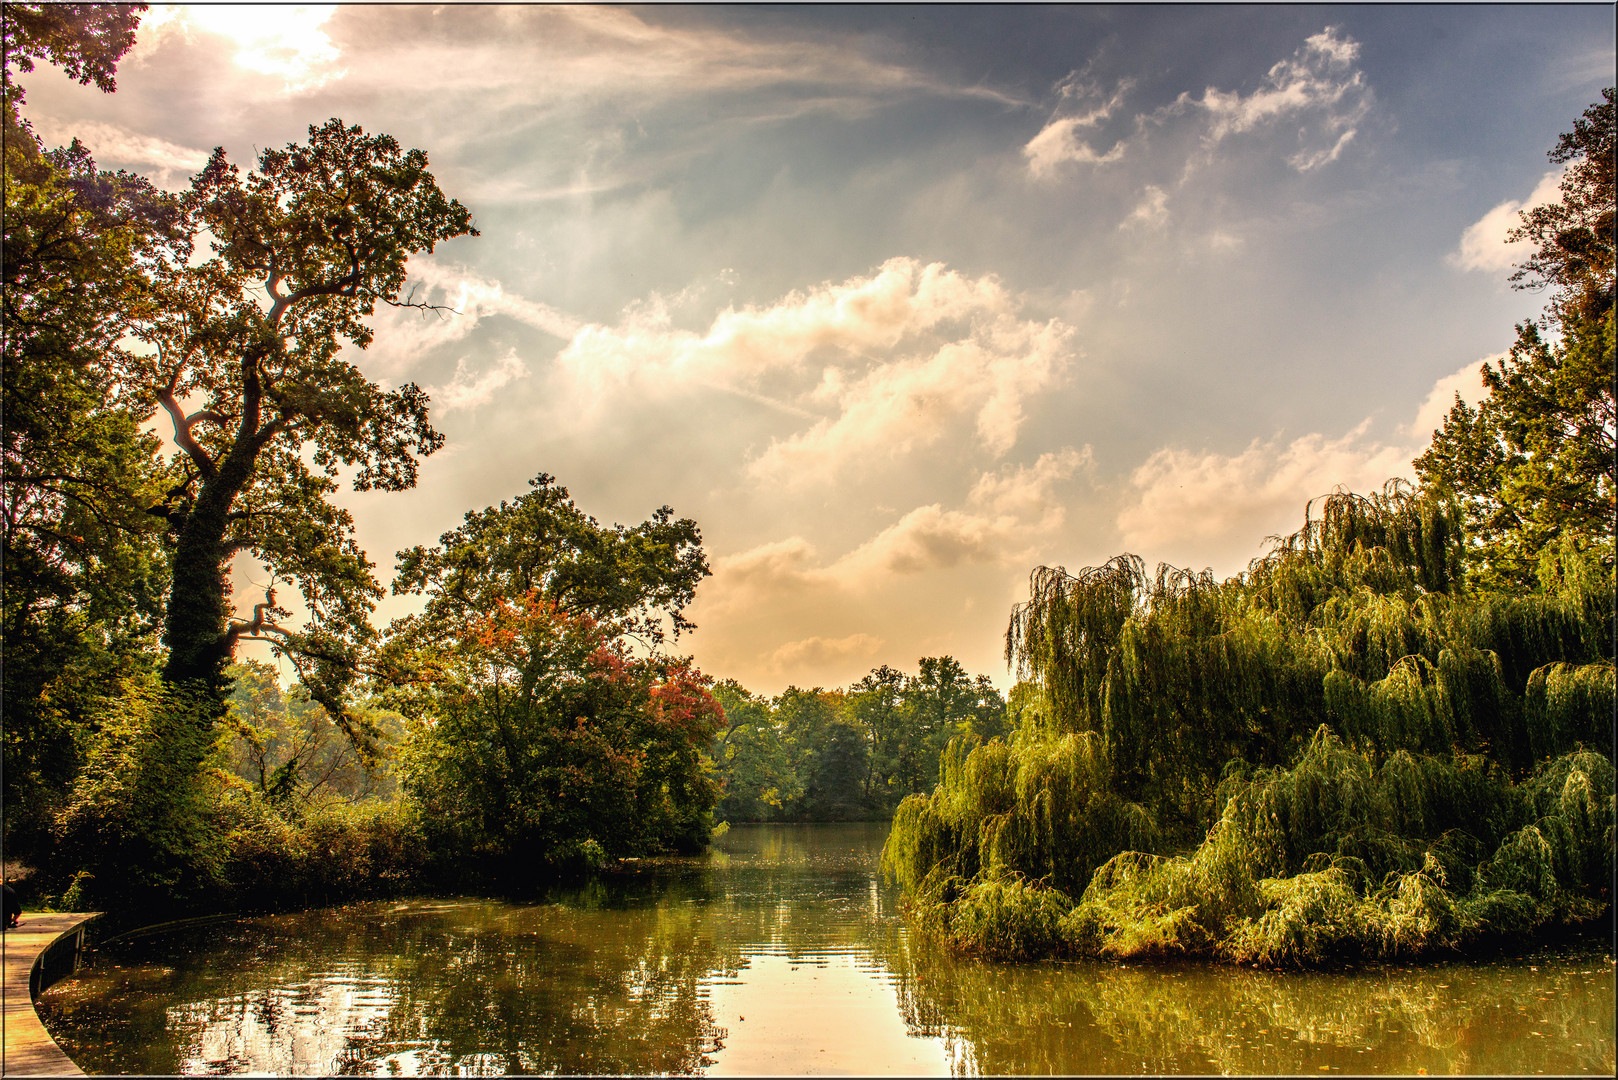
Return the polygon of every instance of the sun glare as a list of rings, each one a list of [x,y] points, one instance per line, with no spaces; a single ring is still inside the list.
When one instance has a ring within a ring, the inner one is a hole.
[[[322,28],[335,12],[335,5],[228,4],[224,5],[164,5],[153,9],[143,25],[147,32],[160,27],[168,33],[178,31],[190,37],[195,31],[223,36],[237,44],[233,62],[247,70],[284,78],[288,92],[312,89],[346,73],[331,68],[341,53]]]

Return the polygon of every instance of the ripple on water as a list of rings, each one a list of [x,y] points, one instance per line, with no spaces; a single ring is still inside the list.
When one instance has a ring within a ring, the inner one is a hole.
[[[346,1074],[657,1073],[1270,1073],[1614,1073],[1614,964],[1598,938],[1484,962],[1289,974],[1197,966],[1089,963],[987,964],[943,956],[906,932],[892,890],[877,877],[881,826],[734,827],[725,859],[648,861],[642,870],[525,903],[472,899],[412,900],[240,920],[122,942],[94,955],[92,967],[46,992],[40,1007],[53,1034],[86,1072]]]

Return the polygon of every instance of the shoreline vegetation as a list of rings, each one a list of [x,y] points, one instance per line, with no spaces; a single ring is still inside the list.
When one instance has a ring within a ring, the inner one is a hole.
[[[937,790],[901,803],[884,855],[923,931],[963,951],[1001,958],[1193,956],[1269,966],[1359,957],[1388,959],[1447,953],[1487,938],[1591,921],[1609,911],[1614,833],[1610,722],[1614,701],[1611,588],[1600,566],[1568,546],[1545,553],[1543,588],[1537,595],[1473,596],[1459,588],[1460,532],[1443,503],[1395,483],[1379,496],[1332,495],[1306,525],[1243,575],[1226,581],[1164,567],[1151,579],[1131,556],[1083,572],[1035,571],[1032,600],[1014,613],[1007,649],[1028,675],[1023,723],[1008,741],[951,744]]]
[[[1532,249],[1510,280],[1518,288],[1552,290],[1542,321],[1521,323],[1507,356],[1481,368],[1486,397],[1475,409],[1458,396],[1428,449],[1413,462],[1420,486],[1391,479],[1379,494],[1335,493],[1307,507],[1303,527],[1230,579],[1160,565],[1154,577],[1130,554],[1078,572],[1039,567],[1006,632],[1006,656],[1023,679],[1009,697],[1021,720],[1008,740],[951,743],[936,790],[900,804],[883,859],[903,887],[918,929],[957,950],[989,957],[1189,957],[1279,967],[1343,960],[1430,957],[1611,917],[1615,842],[1614,750],[1618,476],[1615,399],[1614,212],[1618,116],[1610,86],[1547,154],[1562,170],[1559,200],[1522,211],[1510,238]]]
[[[417,613],[374,627],[382,586],[335,491],[406,491],[443,440],[416,384],[389,390],[359,368],[378,306],[436,311],[408,290],[407,260],[475,230],[469,209],[440,191],[424,153],[333,118],[243,172],[218,149],[184,191],[99,168],[84,143],[48,148],[30,127],[18,78],[40,62],[110,94],[145,5],[4,5],[5,265],[3,547],[4,852],[24,903],[156,921],[209,911],[303,907],[363,898],[468,890],[521,894],[638,858],[702,851],[726,821],[879,820],[894,814],[884,858],[920,931],[961,952],[998,958],[1187,956],[1270,966],[1428,956],[1610,917],[1614,843],[1614,476],[1613,89],[1550,152],[1563,171],[1561,202],[1526,210],[1514,235],[1535,250],[1513,281],[1553,290],[1544,321],[1523,323],[1508,357],[1484,367],[1485,401],[1455,405],[1407,483],[1311,503],[1302,528],[1229,581],[1122,556],[1076,574],[1041,566],[1005,637],[1019,680],[1007,697],[948,656],[922,657],[914,675],[884,665],[845,689],[791,688],[771,699],[712,677],[673,650],[708,564],[699,525],[664,505],[637,526],[599,524],[549,475],[397,558],[392,593],[422,598]],[[229,582],[235,566],[267,574],[262,601],[238,613]],[[236,655],[248,640],[264,641],[297,678]],[[276,586],[297,587],[309,619],[297,627]]]

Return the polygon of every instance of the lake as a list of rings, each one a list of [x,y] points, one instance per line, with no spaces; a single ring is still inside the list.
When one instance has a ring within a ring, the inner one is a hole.
[[[1075,962],[1005,965],[954,959],[913,938],[902,921],[896,892],[878,873],[885,823],[734,827],[705,858],[642,860],[599,880],[525,902],[472,898],[376,902],[288,914],[246,917],[110,942],[93,953],[90,966],[44,993],[38,1006],[47,1026],[75,1062],[89,1073],[459,1074],[548,1073],[862,1074],[1135,1073],[1615,1073],[1615,984],[1610,929],[1483,960],[1298,973],[1178,965]]]

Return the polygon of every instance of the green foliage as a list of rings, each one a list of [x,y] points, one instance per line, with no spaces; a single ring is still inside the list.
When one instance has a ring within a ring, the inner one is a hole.
[[[5,4],[3,15],[3,50],[5,58],[5,90],[13,93],[12,68],[24,73],[33,72],[36,59],[58,65],[69,78],[85,86],[93,82],[103,93],[115,90],[115,64],[134,43],[134,31],[147,4],[112,5],[63,3]]]
[[[1070,950],[1116,956],[1198,954],[1266,965],[1313,964],[1332,957],[1406,957],[1452,948],[1485,935],[1528,932],[1550,921],[1575,922],[1593,917],[1607,904],[1613,824],[1612,765],[1601,755],[1579,752],[1549,762],[1518,788],[1477,760],[1454,762],[1396,754],[1376,769],[1323,728],[1296,767],[1235,785],[1221,820],[1189,857],[1166,858],[1127,851],[1100,869],[1064,924]]]
[[[221,882],[209,899],[207,907],[246,909],[301,907],[381,895],[396,895],[443,887],[450,883],[430,877],[430,860],[425,838],[417,824],[398,803],[324,801],[315,803],[294,820],[266,800],[249,795],[226,798],[215,811],[223,847]]]
[[[771,700],[754,695],[734,680],[727,679],[715,686],[712,693],[724,712],[726,727],[709,751],[724,791],[715,812],[724,819],[740,821],[783,820],[791,807],[799,806],[803,793],[802,783],[787,748],[775,726]]]
[[[159,458],[157,438],[143,429],[145,415],[113,377],[106,358],[127,356],[123,335],[152,302],[143,267],[180,249],[175,202],[140,177],[100,171],[82,144],[46,150],[17,111],[24,98],[12,75],[42,60],[63,66],[71,77],[111,91],[114,62],[131,43],[132,10],[75,5],[7,5],[5,11],[3,314],[3,426],[0,430],[0,559],[6,571],[0,626],[3,646],[5,844],[10,852],[32,855],[49,847],[48,828],[82,759],[80,733],[93,700],[115,692],[119,675],[146,664],[168,579],[160,522],[145,511],[176,478]]]
[[[367,762],[302,686],[295,685],[283,694],[274,666],[251,660],[226,669],[233,681],[225,722],[225,767],[263,798],[295,816],[308,807],[334,800],[350,803],[390,798],[397,793],[397,782],[382,761]],[[390,742],[402,735],[402,718],[376,709],[354,706]]]
[[[464,525],[442,535],[438,547],[417,547],[400,552],[394,594],[429,592],[426,613],[417,621],[432,634],[496,603],[534,593],[564,610],[615,622],[623,632],[639,635],[655,645],[664,642],[663,616],[669,617],[676,640],[681,631],[695,628],[681,614],[709,570],[695,521],[675,518],[666,505],[640,526],[603,526],[579,509],[555,478],[543,472],[529,483],[533,490],[513,502],[466,513]]]
[[[116,694],[99,702],[91,717],[94,729],[84,763],[55,827],[58,871],[76,871],[62,902],[69,905],[136,906],[168,898],[190,899],[217,886],[222,880],[224,854],[217,824],[210,812],[210,777],[201,767],[212,746],[208,727],[197,720],[211,705],[146,673],[125,678]]]
[[[914,677],[883,664],[844,690],[789,688],[774,700],[755,696],[731,681],[715,690],[726,711],[728,728],[710,751],[725,791],[720,810],[728,818],[739,821],[876,819],[888,816],[908,794],[929,790],[937,781],[940,755],[951,740],[961,736],[984,738],[1007,732],[1006,703],[986,676],[970,677],[953,657],[923,657]]]
[[[960,888],[959,894],[948,907],[948,927],[940,936],[958,949],[997,959],[1015,960],[1047,956],[1060,945],[1060,921],[1073,904],[1068,897],[1046,886],[1013,876],[986,878],[961,886],[955,878],[949,883]]]
[[[298,666],[300,679],[365,751],[372,733],[343,707],[342,692],[352,676],[357,649],[372,636],[368,615],[381,591],[352,535],[351,517],[329,501],[341,468],[351,467],[356,490],[402,490],[415,484],[417,456],[433,453],[443,442],[428,422],[426,396],[413,384],[385,391],[342,356],[345,341],[364,348],[373,336],[363,321],[379,303],[400,306],[407,258],[450,238],[472,233],[469,211],[440,192],[421,152],[334,120],[310,129],[308,143],[260,153],[258,171],[243,178],[218,149],[183,200],[189,236],[209,235],[211,257],[162,265],[153,270],[165,303],[134,331],[152,350],[119,374],[169,413],[187,473],[164,506],[174,532],[174,581],[165,618],[166,678],[177,683],[200,682],[223,700],[223,669],[240,638],[268,638]],[[298,585],[312,620],[304,631],[289,631],[274,622],[289,615],[270,590],[250,621],[228,621],[224,571],[239,552]],[[203,407],[187,415],[178,403],[198,399]]]
[[[638,528],[602,527],[572,504],[565,489],[543,473],[520,499],[466,515],[465,525],[442,536],[440,546],[403,552],[396,590],[426,593],[425,611],[394,622],[378,662],[380,699],[411,720],[398,760],[403,786],[437,854],[502,876],[665,850],[695,850],[707,845],[718,789],[704,753],[724,716],[707,688],[710,681],[683,659],[631,649],[634,639],[662,641],[661,617],[671,615],[676,632],[691,625],[679,615],[707,568],[695,522],[674,519],[666,507]]]
[[[998,739],[981,745],[970,739],[953,741],[943,756],[941,781],[930,794],[914,793],[898,806],[883,863],[907,891],[918,891],[939,868],[965,879],[993,879],[1015,873],[1076,895],[1099,865],[1120,849],[1150,847],[1157,843],[1156,826],[1141,806],[1124,800],[1109,784],[1113,771],[1102,740],[1092,731],[1051,737],[1026,728],[1007,741]]]
[[[806,820],[846,820],[863,816],[863,781],[867,774],[868,749],[861,730],[847,717],[846,703],[841,692],[789,686],[775,702],[776,719],[791,761],[803,789],[796,810]]]
[[[1571,546],[1558,549],[1536,594],[1469,594],[1460,583],[1462,536],[1451,509],[1433,495],[1393,483],[1378,496],[1334,495],[1242,576],[1225,581],[1163,567],[1151,580],[1129,555],[1076,575],[1042,568],[1034,575],[1031,601],[1015,609],[1007,637],[1025,680],[1011,696],[1020,724],[1010,739],[951,744],[937,789],[901,804],[883,856],[924,930],[959,948],[990,954],[1201,955],[1261,964],[1315,963],[1334,956],[1416,956],[1486,936],[1584,920],[1608,907],[1614,831],[1610,727],[1614,690],[1609,607],[1593,557]],[[1065,896],[1054,940],[1041,914]]]
[[[706,690],[707,680],[681,659],[633,657],[622,639],[586,615],[570,615],[535,593],[472,620],[460,636],[419,651],[413,660],[423,682],[396,699],[412,723],[398,758],[403,786],[434,851],[444,859],[509,879],[607,856],[634,856],[666,850],[697,850],[707,842],[717,790],[699,755],[720,724],[721,711]]]
[[[1615,106],[1614,87],[1602,91],[1602,101],[1593,104],[1547,154],[1552,163],[1567,165],[1560,183],[1560,200],[1521,211],[1522,224],[1509,234],[1510,241],[1531,241],[1535,250],[1510,278],[1517,288],[1536,289],[1551,285],[1559,291],[1556,315],[1565,323],[1598,319],[1613,303],[1614,263],[1615,158],[1618,154],[1618,110]]]
[[[1548,340],[1534,321],[1522,323],[1507,357],[1481,369],[1488,395],[1476,409],[1458,398],[1428,449],[1413,462],[1423,484],[1457,496],[1465,508],[1470,541],[1466,554],[1470,570],[1481,585],[1495,590],[1532,588],[1541,551],[1560,543],[1594,553],[1612,591],[1616,569],[1612,523],[1618,511],[1618,417],[1614,396],[1615,352],[1613,261],[1614,157],[1618,126],[1611,87],[1549,154],[1553,163],[1567,163],[1558,202],[1526,210],[1510,238],[1532,242],[1534,251],[1511,278],[1517,288],[1555,287],[1544,325],[1559,332]]]

